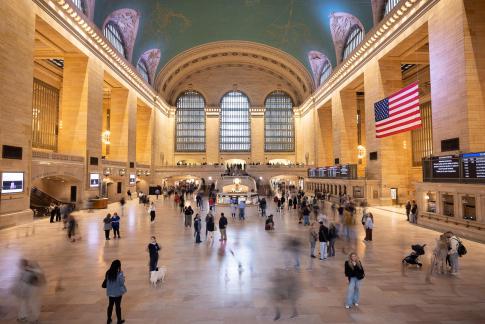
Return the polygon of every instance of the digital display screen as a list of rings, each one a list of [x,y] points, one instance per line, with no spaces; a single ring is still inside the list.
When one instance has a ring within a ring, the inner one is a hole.
[[[24,174],[25,173],[19,172],[4,172],[6,173],[2,173],[2,184],[1,193],[4,194],[15,193],[19,193],[23,192]]]
[[[477,153],[462,154],[461,158],[462,162],[463,178],[468,179],[480,179],[485,181],[485,152],[481,152]]]
[[[99,185],[100,177],[98,173],[90,173],[90,187],[99,187]]]
[[[131,184],[135,184],[136,182],[136,175],[134,174],[130,174],[129,179],[129,183]]]
[[[315,169],[308,169],[308,176],[311,178],[336,178],[351,179],[355,179],[357,175],[357,165],[336,165],[338,166],[322,167]]]
[[[447,155],[449,156],[433,157],[431,165],[432,169],[432,177],[436,179],[459,179],[460,175],[460,164],[459,157],[455,155]]]

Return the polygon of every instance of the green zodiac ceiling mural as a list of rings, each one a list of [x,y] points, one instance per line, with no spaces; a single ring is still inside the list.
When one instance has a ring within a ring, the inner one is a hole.
[[[323,54],[334,67],[338,61],[334,44],[334,38],[339,32],[336,24],[344,25],[357,19],[365,31],[371,30],[373,23],[372,0],[96,0],[94,21],[101,28],[115,11],[125,9],[132,9],[132,20],[139,19],[131,24],[136,28],[136,37],[131,41],[131,62],[136,65],[138,60],[148,51],[154,49],[160,49],[160,62],[154,74],[176,55],[195,46],[215,41],[230,40],[243,40],[261,43],[278,48],[292,55],[304,64],[315,75],[315,63],[310,63],[310,51]],[[332,39],[331,21],[333,21],[334,29]],[[337,17],[336,13],[345,14]],[[347,19],[346,14],[353,19]]]

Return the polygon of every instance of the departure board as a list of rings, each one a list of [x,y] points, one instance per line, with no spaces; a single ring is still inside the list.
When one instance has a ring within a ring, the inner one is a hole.
[[[353,179],[357,179],[357,166],[353,164],[348,165],[338,165],[325,167],[321,167],[314,169],[308,169],[308,176],[311,178],[332,178]]]
[[[455,155],[449,155],[447,156],[433,157],[431,160],[432,174],[433,179],[460,179],[460,165],[459,156]]]
[[[462,169],[463,175],[462,175],[464,179],[468,180],[485,181],[485,152],[479,152],[477,153],[472,153],[462,154],[461,157]]]

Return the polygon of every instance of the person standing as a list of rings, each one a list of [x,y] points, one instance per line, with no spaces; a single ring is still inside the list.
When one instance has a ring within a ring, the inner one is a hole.
[[[53,203],[51,203],[49,207],[50,219],[50,223],[54,223],[54,221],[56,213],[56,205]]]
[[[206,240],[210,242],[213,242],[214,236],[215,227],[215,223],[214,216],[213,217],[212,213],[208,213],[208,214],[206,217]]]
[[[266,199],[264,197],[261,199],[260,206],[261,212],[261,216],[264,217],[266,216],[266,212],[267,204]]]
[[[192,226],[192,216],[194,212],[193,211],[190,205],[184,208],[184,224],[186,228]]]
[[[120,217],[115,211],[112,218],[111,217],[111,222],[114,236],[115,240],[117,237],[119,240],[120,236],[120,232],[119,230],[120,222]]]
[[[127,195],[130,201],[131,199],[132,201],[132,194],[130,189],[127,190]]]
[[[334,223],[332,221],[329,226],[328,233],[328,239],[329,243],[328,248],[328,256],[331,257],[335,256],[335,242],[337,238],[337,231]]]
[[[365,237],[364,241],[372,241],[372,233],[374,224],[373,217],[372,213],[368,213],[366,218],[364,228],[365,226]]]
[[[198,244],[202,242],[200,238],[201,226],[202,226],[201,219],[199,214],[196,214],[194,221],[194,227],[195,243]]]
[[[149,209],[150,219],[152,223],[154,223],[156,215],[156,209],[153,201],[152,203],[151,201]]]
[[[410,221],[411,206],[411,202],[408,200],[405,206],[406,213],[407,219],[407,221]]]
[[[55,208],[55,217],[56,215],[55,220],[57,222],[61,222],[61,210],[60,205],[62,204],[58,203]]]
[[[159,199],[160,191],[158,188],[155,190],[156,199],[158,200]]]
[[[292,208],[293,201],[291,197],[288,199],[288,210],[291,210]]]
[[[77,226],[76,220],[72,214],[69,214],[67,222],[68,235],[68,239],[72,242],[75,242],[75,230]]]
[[[318,234],[316,227],[316,223],[314,222],[313,222],[310,227],[309,232],[310,250],[311,253],[310,254],[311,258],[316,258],[315,253],[314,255],[316,244],[316,243],[319,237]]]
[[[297,196],[294,196],[293,199],[293,209],[296,209],[297,207],[298,200]]]
[[[112,317],[113,306],[115,305],[117,318],[117,323],[121,324],[125,322],[122,318],[121,311],[121,303],[122,297],[127,291],[125,284],[125,278],[123,273],[121,269],[121,264],[120,260],[114,260],[106,273],[105,277],[105,281],[103,283],[103,287],[105,287],[109,302],[107,310],[107,324],[112,322],[111,316]]]
[[[451,268],[450,270],[450,274],[455,275],[458,273],[459,267],[459,256],[458,249],[460,242],[458,238],[451,232],[447,232],[446,235],[448,239],[448,247],[449,245],[448,255]]]
[[[109,212],[103,220],[104,226],[105,238],[106,240],[110,240],[110,232],[112,228],[112,224],[111,215]]]
[[[320,252],[320,260],[325,260],[327,259],[327,255],[328,229],[324,224],[323,220],[319,220],[319,225],[320,223],[319,232]]]
[[[303,218],[303,222],[304,226],[310,225],[310,214],[311,212],[308,206],[309,205],[305,205],[302,210]]]
[[[219,227],[221,235],[221,237],[219,241],[227,241],[226,229],[228,224],[227,219],[224,215],[222,212],[219,221]]]
[[[349,258],[345,263],[345,275],[348,279],[349,283],[346,301],[345,308],[350,309],[353,305],[358,307],[360,296],[360,283],[365,275],[363,267],[356,253],[354,252],[349,254]]]
[[[233,220],[237,219],[236,218],[236,213],[238,204],[237,203],[237,198],[233,197],[232,199],[231,197],[231,215]]]
[[[156,240],[155,236],[151,236],[151,241],[148,245],[147,249],[149,253],[149,271],[157,271],[158,267],[157,266],[158,264],[159,252],[161,249],[159,245]]]
[[[239,220],[245,220],[245,209],[246,205],[244,200],[240,199],[242,200],[239,203]]]
[[[415,200],[412,201],[411,210],[411,215],[412,223],[417,224],[418,211],[418,207]]]

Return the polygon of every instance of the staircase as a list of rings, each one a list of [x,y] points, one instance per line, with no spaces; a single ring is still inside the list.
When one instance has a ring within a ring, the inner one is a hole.
[[[34,212],[34,216],[40,217],[44,216],[48,216],[49,212],[49,206],[52,204],[66,204],[70,206],[71,210],[74,210],[75,204],[68,202],[64,202],[59,200],[40,190],[36,187],[32,187],[31,191],[30,200],[30,207]]]

